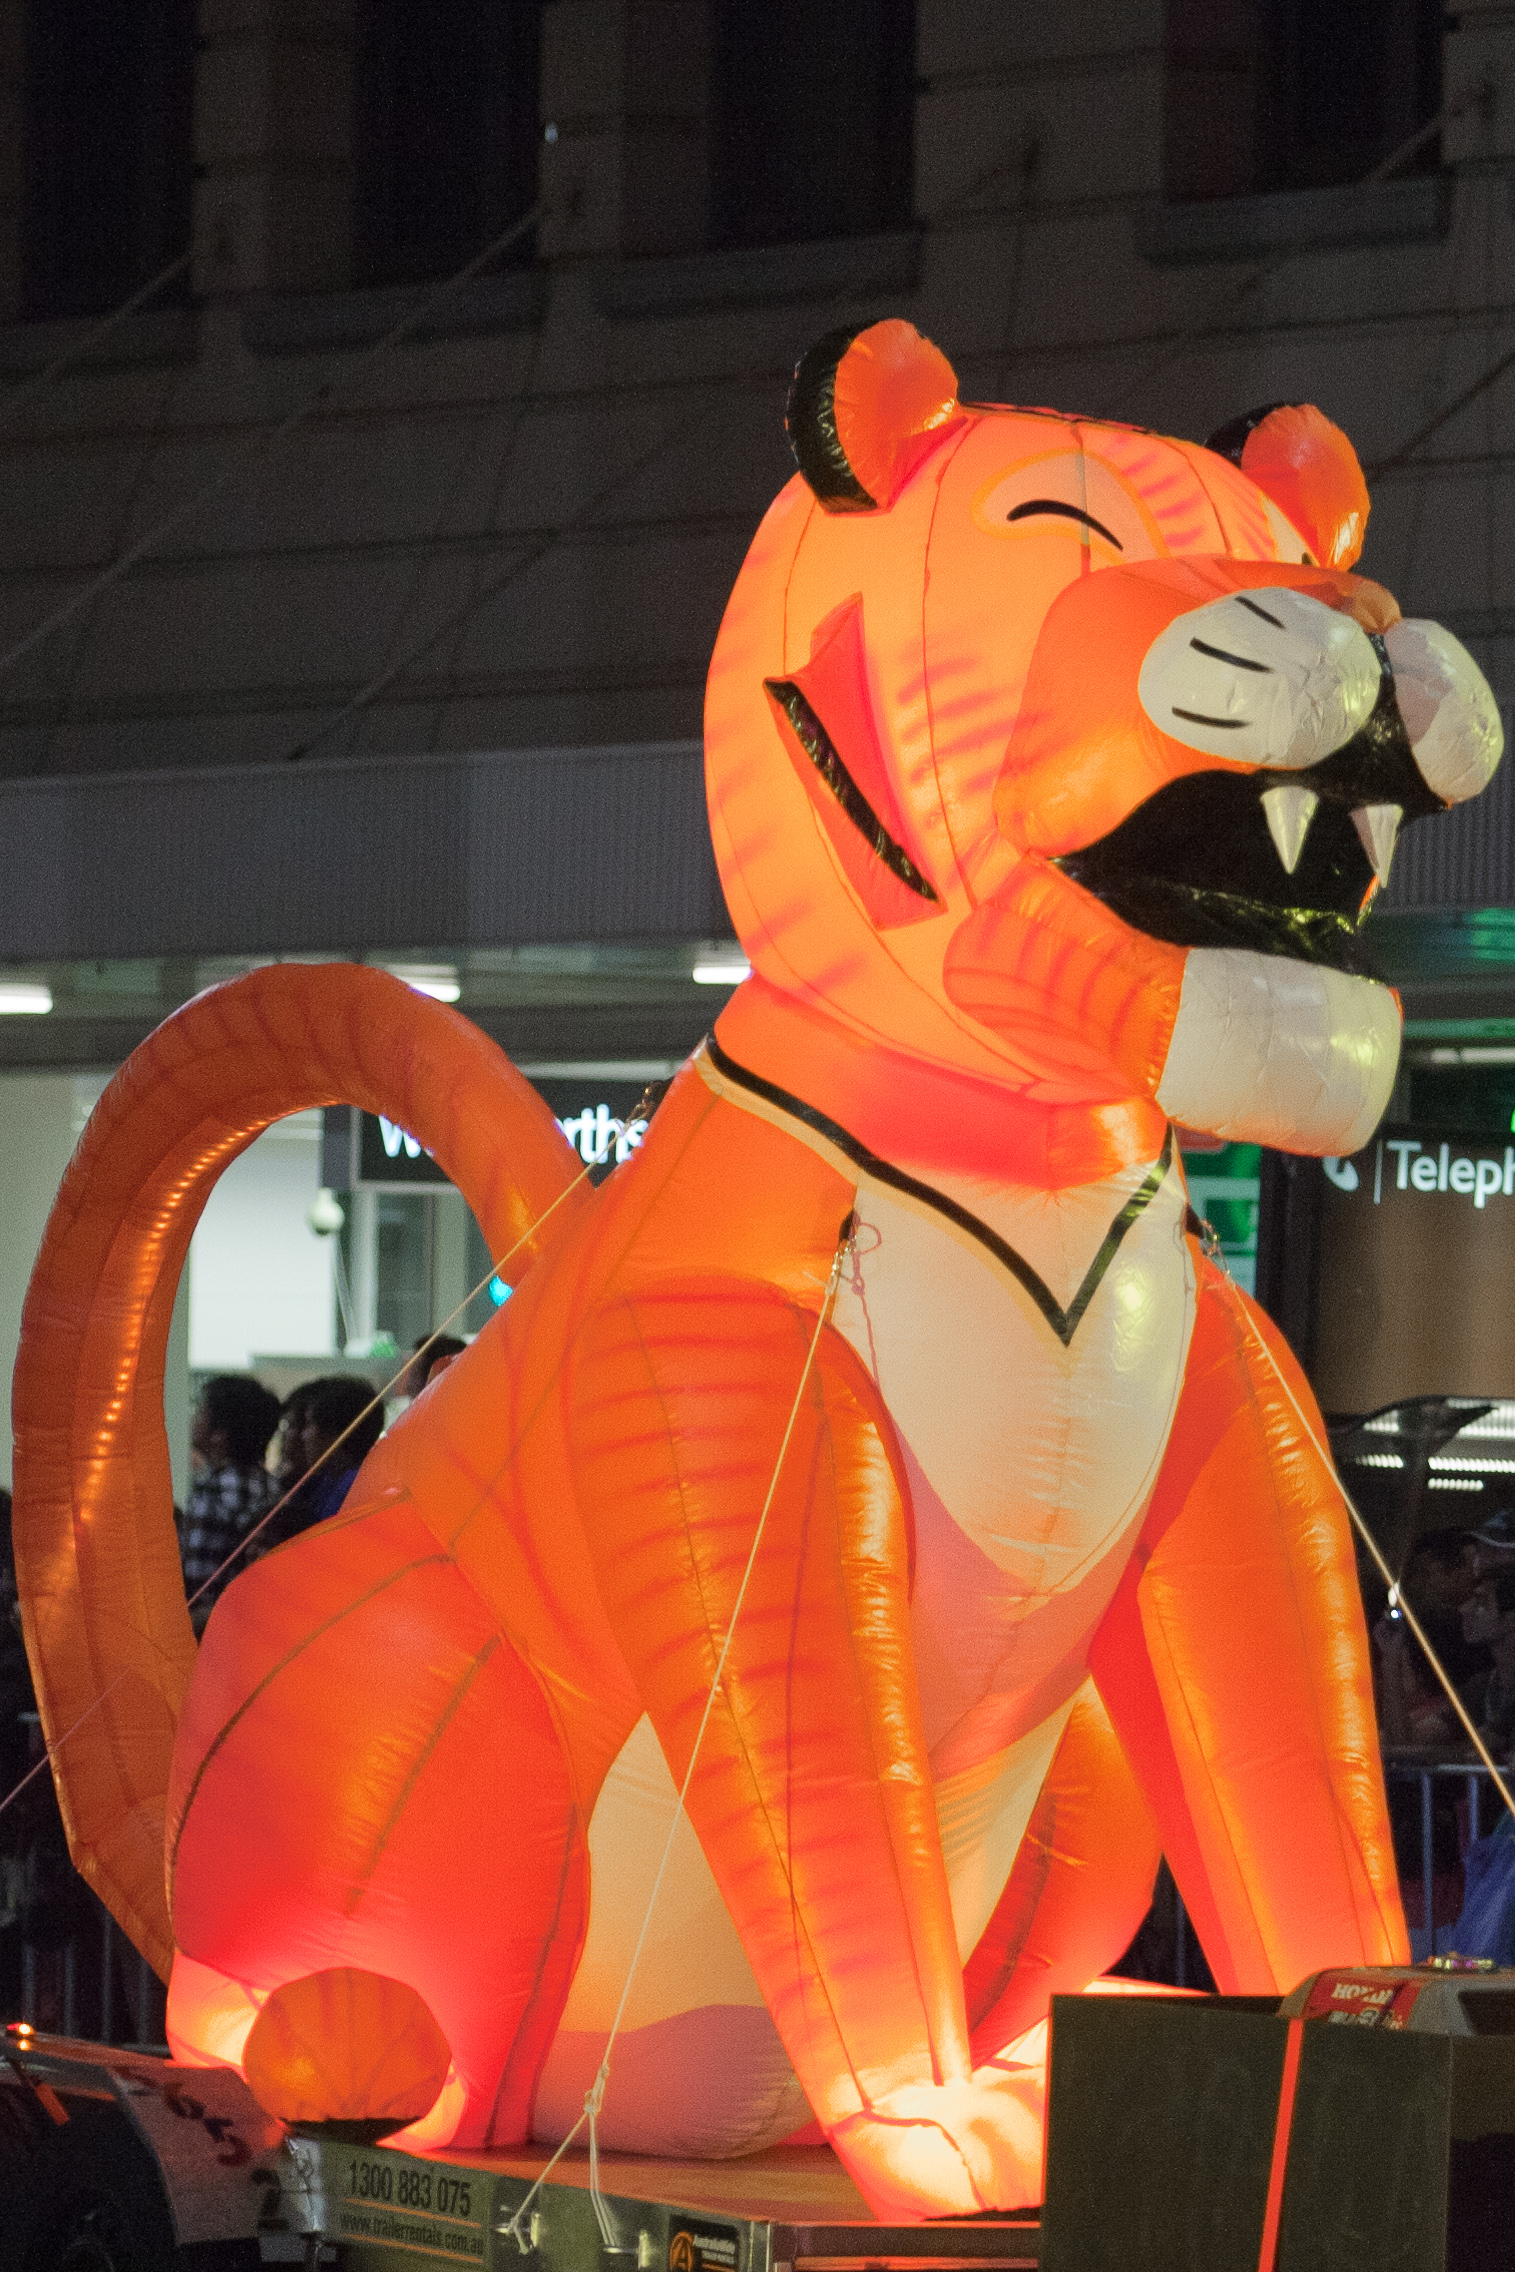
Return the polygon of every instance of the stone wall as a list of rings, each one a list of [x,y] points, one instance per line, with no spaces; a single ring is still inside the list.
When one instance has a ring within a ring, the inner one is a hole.
[[[704,249],[711,122],[704,12],[693,0],[551,0],[544,14],[538,265],[483,278],[424,314],[414,337],[379,354],[373,343],[428,294],[351,290],[351,0],[201,0],[194,306],[135,317],[87,361],[0,411],[0,651],[9,650],[159,520],[200,497],[133,570],[0,676],[0,775],[263,763],[314,747],[327,756],[649,742],[698,736],[704,669],[728,586],[759,516],[790,468],[781,424],[787,374],[806,343],[828,327],[892,311],[911,317],[952,355],[967,395],[1052,403],[1201,436],[1242,408],[1277,397],[1317,399],[1380,464],[1366,569],[1464,632],[1505,690],[1515,614],[1505,538],[1513,373],[1484,391],[1403,464],[1402,445],[1506,351],[1512,315],[1510,169],[1515,162],[1515,11],[1465,4],[1446,38],[1443,168],[1381,184],[1256,195],[1237,125],[1235,195],[1201,202],[1167,195],[1175,110],[1208,98],[1184,11],[1153,0],[1070,0],[1056,7],[918,0],[913,225],[882,236],[718,253]],[[0,325],[0,373],[22,383],[88,327]],[[14,262],[9,158],[0,162],[0,309]],[[277,448],[268,436],[325,388]],[[15,25],[15,0],[0,0],[0,43]],[[345,708],[384,673],[376,700]]]

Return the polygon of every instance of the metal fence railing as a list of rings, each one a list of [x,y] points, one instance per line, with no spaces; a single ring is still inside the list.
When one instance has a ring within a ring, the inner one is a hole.
[[[121,1934],[109,1912],[90,1895],[96,1915],[62,1942],[41,1944],[23,1937],[20,1948],[20,2020],[44,2031],[137,2048],[164,2049],[165,1991],[149,1964]]]
[[[23,1872],[28,1888],[10,1902],[10,1923],[0,1922],[0,2016],[14,2015],[42,2031],[161,2050],[165,2039],[165,1987],[68,1862],[61,1827],[48,1804],[50,1818],[37,1821],[31,1848],[0,1860],[0,1870]],[[1404,1806],[1394,1806],[1408,1919],[1422,1957],[1446,1952],[1453,1934],[1445,1915],[1449,1877],[1455,1889],[1467,1845],[1494,1827],[1501,1809],[1486,1768],[1477,1763],[1387,1755],[1383,1766],[1392,1793],[1414,1793],[1413,1833]],[[1207,1968],[1177,1890],[1164,1872],[1151,1915],[1159,1930],[1162,1959],[1150,1972],[1181,1987],[1208,1982]],[[1410,1873],[1411,1851],[1418,1850],[1419,1884]],[[1442,1890],[1443,1920],[1437,1920],[1437,1888]]]
[[[1436,1884],[1450,1873],[1437,1870],[1438,1801],[1456,1800],[1459,1783],[1466,1812],[1463,1824],[1455,1825],[1459,1862],[1467,1845],[1483,1835],[1483,1816],[1488,1815],[1487,1829],[1492,1830],[1502,1805],[1491,1784],[1488,1768],[1477,1762],[1420,1760],[1386,1753],[1384,1763],[1386,1779],[1392,1788],[1418,1787],[1418,1834],[1420,1869],[1418,1901],[1407,1901],[1407,1922],[1413,1932],[1426,1938],[1422,1956],[1436,1955],[1438,1933],[1450,1935],[1451,1926],[1436,1919]]]
[[[19,2019],[38,2030],[107,2043],[162,2049],[165,2043],[165,1987],[72,1864],[50,1780],[45,1772],[14,1788],[15,1805],[0,1820],[0,2019]],[[17,1713],[18,1739],[5,1763],[7,1774],[18,1775],[23,1757],[36,1766],[43,1757],[40,1725],[35,1710]]]

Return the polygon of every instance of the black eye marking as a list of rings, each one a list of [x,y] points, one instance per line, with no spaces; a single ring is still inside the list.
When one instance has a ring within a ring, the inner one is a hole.
[[[1237,593],[1233,595],[1238,603],[1274,627],[1281,630],[1284,628],[1282,622],[1244,594]]]
[[[1179,708],[1175,706],[1170,713],[1176,717],[1188,721],[1226,730],[1239,730],[1253,722],[1247,719],[1229,719],[1213,717]]]
[[[799,743],[841,807],[891,873],[909,889],[928,901],[937,902],[940,896],[885,827],[850,773],[816,712],[794,682],[765,679],[765,689],[785,715]]]
[[[1271,667],[1254,660],[1238,656],[1195,638],[1190,641],[1191,649],[1209,657],[1225,661],[1239,668],[1272,676]]]
[[[1068,518],[1086,525],[1104,538],[1119,552],[1124,549],[1119,539],[1103,524],[1088,513],[1069,503],[1047,499],[1039,499],[1026,502],[1011,509],[1006,518],[1011,523],[1033,516],[1046,515]]]

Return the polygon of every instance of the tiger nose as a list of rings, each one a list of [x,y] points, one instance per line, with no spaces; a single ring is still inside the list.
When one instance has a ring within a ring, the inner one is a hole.
[[[1348,615],[1370,635],[1380,635],[1399,622],[1401,614],[1399,603],[1385,587],[1370,579],[1350,574],[1339,576],[1339,591],[1327,600],[1327,604]]]
[[[1503,754],[1503,728],[1497,704],[1483,672],[1462,644],[1445,628],[1431,621],[1407,619],[1396,622],[1385,632],[1382,643],[1394,681],[1396,702],[1419,774],[1437,799],[1449,806],[1479,794],[1490,782]]]
[[[1260,775],[1260,804],[1284,871],[1294,872],[1318,806],[1325,800],[1347,808],[1380,886],[1387,883],[1400,825],[1481,793],[1503,755],[1503,729],[1497,705],[1482,671],[1457,639],[1435,622],[1398,619],[1371,642],[1383,668],[1378,701],[1364,728],[1307,770],[1269,769]]]

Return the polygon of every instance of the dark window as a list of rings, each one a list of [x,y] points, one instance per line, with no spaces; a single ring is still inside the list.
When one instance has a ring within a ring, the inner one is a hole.
[[[433,1202],[427,1194],[383,1194],[377,1199],[375,1329],[378,1335],[389,1335],[395,1350],[409,1350],[433,1327]]]
[[[22,312],[33,317],[93,315],[115,307],[186,248],[190,229],[193,0],[30,0],[26,16],[24,198],[22,238]]]
[[[356,265],[359,281],[372,284],[412,281],[445,275],[460,266],[534,204],[536,194],[539,0],[358,0],[356,95]],[[530,259],[534,246],[525,238],[512,249],[517,259]]]
[[[1167,196],[1180,201],[1359,182],[1433,118],[1441,105],[1441,0],[1167,0],[1164,175]],[[1440,160],[1434,135],[1405,164],[1404,171],[1432,170]]]
[[[1442,5],[1437,0],[1276,0],[1269,9],[1267,66],[1262,125],[1262,186],[1283,188],[1320,186],[1361,180],[1438,112],[1441,100]],[[1411,171],[1433,166],[1439,154],[1429,142],[1411,163]]]
[[[718,245],[755,245],[864,233],[907,222],[912,200],[914,57],[914,0],[712,0],[712,239]]]

